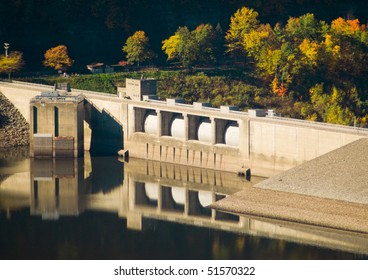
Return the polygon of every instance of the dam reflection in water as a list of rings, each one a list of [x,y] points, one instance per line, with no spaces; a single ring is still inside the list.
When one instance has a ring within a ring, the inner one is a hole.
[[[91,158],[88,154],[82,159],[26,159],[14,161],[8,160],[0,160],[0,259],[185,259],[339,259],[366,258],[368,253],[368,236],[354,233],[259,218],[235,215],[214,210],[208,206],[212,203],[242,189],[251,187],[262,179],[253,177],[251,182],[234,174],[141,160],[131,160],[124,164],[114,157],[103,157]]]

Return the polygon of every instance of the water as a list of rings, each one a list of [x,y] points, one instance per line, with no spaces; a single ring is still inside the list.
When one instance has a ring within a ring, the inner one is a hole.
[[[0,152],[0,259],[368,259],[368,236],[278,221],[222,213],[208,208],[209,204],[228,195],[245,188],[249,188],[262,178],[253,178],[251,182],[231,174],[138,160],[131,160],[124,164],[115,157],[90,157],[87,153],[84,159],[72,160],[32,160],[27,157],[27,153],[17,150]]]

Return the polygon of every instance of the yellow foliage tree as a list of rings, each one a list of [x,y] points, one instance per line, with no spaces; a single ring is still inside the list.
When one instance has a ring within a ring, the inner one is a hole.
[[[228,44],[227,43],[228,52],[235,52],[244,51],[243,45],[244,39],[245,34],[249,33],[253,30],[256,30],[259,26],[258,13],[252,9],[245,7],[241,7],[243,8],[238,9],[235,13],[231,18],[230,27],[226,34],[225,38]]]
[[[11,73],[19,71],[23,66],[24,64],[23,55],[21,52],[15,51],[10,53],[8,56],[2,55],[0,57],[0,73],[4,73],[8,74],[8,77],[10,81],[10,79]]]
[[[149,39],[146,35],[144,31],[136,31],[132,36],[128,37],[127,41],[126,42],[122,49],[126,54],[126,59],[127,57],[128,62],[134,63],[137,62],[138,66],[142,62],[148,61],[154,58],[154,53],[150,50],[149,45]]]
[[[273,32],[271,27],[268,23],[267,25],[262,25],[256,30],[252,30],[248,33],[244,35],[243,44],[243,45],[249,56],[257,56],[262,48],[267,44],[267,40]]]
[[[306,63],[314,66],[317,65],[318,50],[319,46],[318,43],[311,41],[308,39],[304,39],[300,45],[299,44],[299,49],[304,56],[303,58],[302,56],[302,61]]]
[[[74,62],[69,56],[67,47],[64,45],[58,45],[58,46],[51,48],[45,52],[44,57],[45,58],[43,62],[44,66],[47,67],[53,68],[56,70],[65,71],[70,67],[72,66]]]
[[[177,47],[180,42],[180,36],[177,34],[175,34],[170,37],[162,42],[162,49],[167,56],[168,58],[166,59],[171,60],[172,60],[176,58],[177,52]]]

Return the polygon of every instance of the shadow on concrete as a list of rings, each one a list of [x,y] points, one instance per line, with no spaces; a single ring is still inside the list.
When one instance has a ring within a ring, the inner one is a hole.
[[[90,152],[91,156],[106,156],[117,155],[117,152],[122,149],[124,145],[123,140],[123,128],[120,122],[115,118],[111,114],[105,110],[101,110],[94,105],[90,100],[86,99],[84,100],[85,107],[85,120],[89,125],[92,131],[91,140]]]

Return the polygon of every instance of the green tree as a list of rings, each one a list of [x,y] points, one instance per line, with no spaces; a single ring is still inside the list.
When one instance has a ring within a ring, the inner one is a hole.
[[[314,14],[308,13],[296,18],[290,17],[285,27],[285,33],[289,40],[293,40],[297,43],[301,43],[304,39],[313,40],[318,40],[328,27],[328,26],[325,22],[321,21],[320,22],[316,20]]]
[[[53,68],[56,70],[65,71],[70,67],[72,66],[74,62],[69,56],[67,46],[63,45],[58,45],[58,46],[51,48],[46,51],[44,55],[44,59],[43,63],[45,67],[48,67]]]
[[[21,52],[15,51],[10,53],[8,56],[2,55],[0,55],[0,73],[6,73],[8,76],[9,81],[11,77],[11,73],[16,72],[18,72],[24,65],[23,55]]]
[[[218,44],[220,41],[220,34],[221,30],[220,27],[214,28],[209,24],[203,24],[198,26],[195,30],[191,31],[186,27],[179,27],[175,34],[162,42],[162,49],[167,56],[167,60],[172,60],[177,59],[184,67],[189,68],[200,63],[212,63],[216,61],[219,50]]]
[[[199,53],[199,47],[198,43],[193,35],[193,33],[186,27],[180,27],[177,31],[177,33],[176,33],[179,37],[179,42],[177,45],[177,55],[179,60],[185,68],[191,68],[198,61]]]
[[[209,63],[216,62],[218,57],[221,46],[221,39],[222,31],[219,25],[215,28],[210,24],[200,24],[196,29],[192,31],[194,38],[198,45],[198,62],[203,63]]]
[[[136,31],[132,36],[128,37],[125,44],[122,49],[126,54],[126,59],[127,57],[128,62],[134,63],[136,62],[138,66],[139,66],[141,62],[149,61],[149,60],[153,59],[155,55],[154,54],[151,50],[149,44],[149,39],[146,35],[144,31]]]

